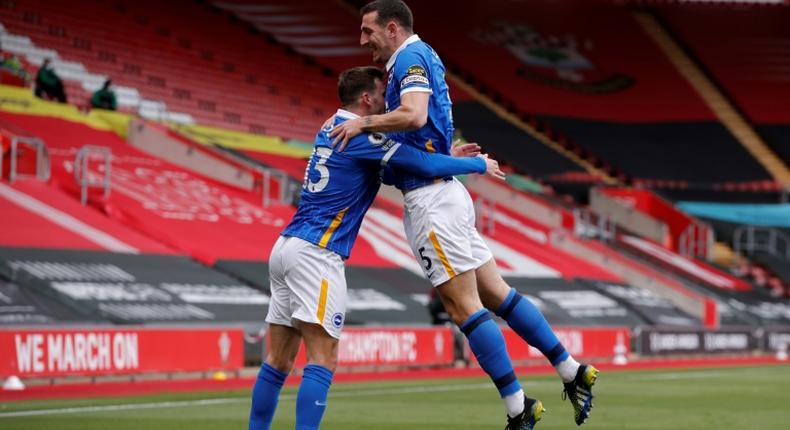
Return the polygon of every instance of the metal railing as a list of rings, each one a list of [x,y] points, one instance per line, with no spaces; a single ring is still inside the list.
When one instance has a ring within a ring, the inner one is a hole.
[[[295,186],[295,181],[290,178],[288,174],[283,171],[278,169],[255,166],[255,170],[261,174],[262,207],[267,207],[272,204],[271,191],[272,181],[276,179],[279,185],[279,191],[276,202],[282,204],[289,204],[294,202],[295,194],[299,190],[299,186]]]
[[[790,237],[778,230],[773,228],[748,225],[744,225],[736,229],[733,236],[733,247],[736,252],[742,255],[758,252],[765,252],[775,257],[790,261]]]
[[[474,201],[475,219],[475,226],[481,234],[492,235],[495,233],[495,220],[496,210],[494,201],[479,197]]]
[[[111,182],[112,152],[110,148],[102,146],[90,145],[85,145],[76,153],[73,172],[75,180],[80,188],[80,200],[84,206],[87,202],[89,188],[101,188],[103,191],[103,197],[106,198],[110,196]],[[88,167],[88,162],[92,156],[102,157],[104,165],[103,177],[100,179],[92,179]]]
[[[586,239],[596,239],[602,242],[608,243],[614,241],[617,231],[617,227],[613,221],[608,217],[600,214],[596,214],[586,209],[575,208],[573,211],[574,221],[574,234],[578,237]]]
[[[51,173],[50,157],[45,144],[40,138],[20,136],[12,134],[9,155],[9,182],[13,182],[24,177],[34,177],[39,180],[44,181],[48,181]],[[36,154],[36,168],[33,175],[19,173],[17,170],[18,157],[20,150],[20,146],[26,146],[33,149]],[[4,154],[0,150],[0,173],[4,165]]]
[[[695,221],[688,226],[678,237],[678,252],[682,255],[691,258],[701,258],[709,261],[712,257],[712,251],[715,240],[715,234],[713,229],[706,223],[699,221]]]

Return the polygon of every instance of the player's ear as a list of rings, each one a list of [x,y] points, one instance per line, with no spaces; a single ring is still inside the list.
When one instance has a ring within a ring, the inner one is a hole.
[[[386,33],[388,37],[393,38],[395,37],[398,31],[398,24],[394,21],[389,21],[386,26]]]

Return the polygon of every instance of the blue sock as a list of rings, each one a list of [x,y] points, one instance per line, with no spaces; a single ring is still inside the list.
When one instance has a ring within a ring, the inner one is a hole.
[[[530,345],[541,351],[554,367],[570,356],[558,339],[539,309],[530,301],[519,294],[512,288],[507,297],[495,312],[497,316],[505,320],[512,329]]]
[[[303,379],[297,395],[296,406],[296,430],[318,430],[326,406],[328,391],[332,381],[333,373],[325,367],[311,364],[305,367],[303,374]]]
[[[264,362],[259,372],[252,394],[252,404],[250,413],[249,430],[269,430],[278,402],[279,394],[287,375]]]
[[[471,316],[459,327],[466,336],[472,350],[480,365],[493,381],[503,398],[521,390],[521,386],[514,372],[512,364],[506,350],[504,337],[496,323],[492,320],[487,309],[482,309]]]

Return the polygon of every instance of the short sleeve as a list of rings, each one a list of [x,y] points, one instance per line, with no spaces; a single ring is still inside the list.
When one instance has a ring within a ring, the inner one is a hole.
[[[433,93],[432,89],[430,85],[430,75],[431,71],[428,62],[418,52],[408,51],[404,51],[398,55],[394,68],[394,77],[397,81],[400,95],[412,92],[422,92]]]

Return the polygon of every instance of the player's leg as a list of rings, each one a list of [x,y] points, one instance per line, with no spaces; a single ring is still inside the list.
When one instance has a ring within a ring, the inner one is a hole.
[[[524,297],[506,283],[499,273],[495,261],[492,259],[476,269],[478,291],[485,306],[508,323],[511,328],[530,345],[540,350],[557,370],[564,382],[569,382],[575,377],[579,364],[570,355],[559,340],[538,308],[529,300]]]
[[[291,327],[275,324],[271,324],[267,334],[270,339],[270,346],[265,361],[258,374],[252,393],[252,402],[249,425],[249,430],[266,430],[270,427],[278,402],[280,391],[291,369],[301,341],[299,331]]]
[[[486,308],[493,311],[509,325],[522,339],[542,352],[555,368],[564,383],[564,389],[574,408],[575,422],[580,425],[588,418],[592,405],[592,386],[597,378],[598,370],[590,365],[580,364],[572,357],[559,340],[538,308],[528,299],[524,297],[506,283],[497,269],[495,262],[492,258],[476,269],[477,285],[481,299]]]
[[[292,327],[290,304],[291,292],[288,287],[285,276],[286,270],[285,263],[292,250],[293,245],[289,239],[281,237],[275,244],[272,250],[269,261],[269,271],[271,298],[266,320],[270,325],[268,333],[270,347],[265,361],[260,370],[253,389],[249,425],[249,430],[267,430],[270,426],[278,403],[279,393],[292,366],[300,344],[300,333]]]
[[[338,339],[329,335],[320,324],[301,323],[300,327],[304,338],[308,361],[303,373],[303,379],[298,391],[296,405],[296,430],[314,430],[318,429],[325,410],[327,406],[327,399],[333,376],[337,364],[338,346]]]
[[[543,410],[541,402],[526,398],[514,371],[501,331],[481,302],[477,294],[474,271],[470,270],[454,277],[442,284],[436,287],[448,313],[467,338],[471,349],[480,365],[493,381],[503,399],[509,419],[518,418],[518,422],[523,421],[531,427],[539,419]],[[508,428],[523,428],[515,425]]]
[[[296,430],[317,430],[327,405],[327,397],[337,363],[337,347],[345,316],[347,295],[343,261],[340,255],[303,241],[298,265],[290,269],[289,276],[293,281],[295,294],[293,298],[294,313],[293,318],[299,321],[299,327],[305,342],[308,364],[304,369],[302,382],[297,393],[296,408]]]
[[[477,290],[471,249],[466,232],[469,228],[467,218],[459,215],[474,209],[463,197],[463,187],[455,181],[420,188],[406,194],[406,213],[404,225],[409,242],[427,277],[436,288],[451,319],[460,327],[480,365],[493,381],[505,403],[509,420],[508,428],[530,429],[543,411],[542,404],[532,399],[527,399],[514,372],[501,331],[481,302]]]

